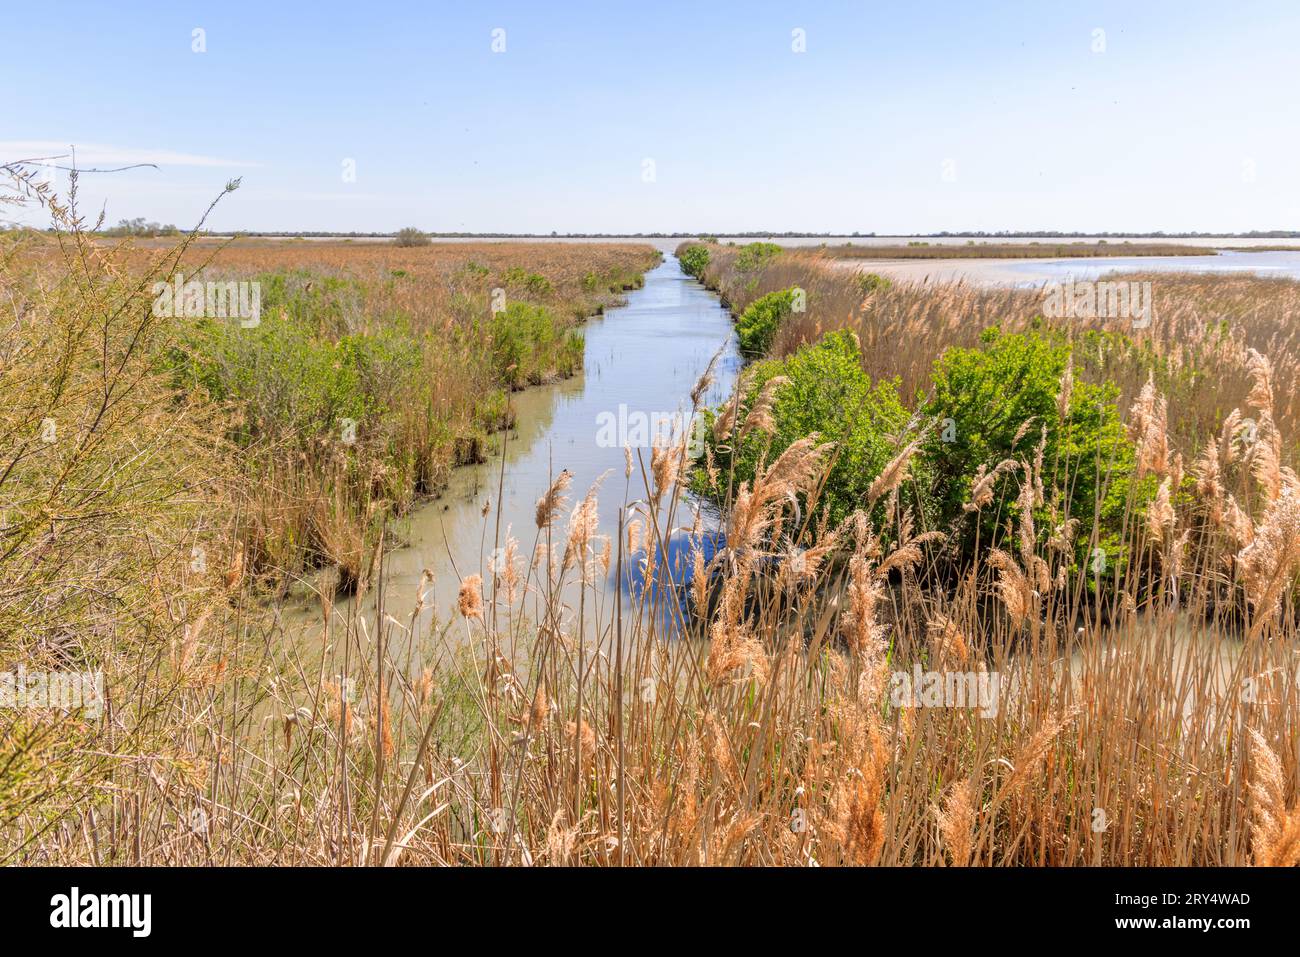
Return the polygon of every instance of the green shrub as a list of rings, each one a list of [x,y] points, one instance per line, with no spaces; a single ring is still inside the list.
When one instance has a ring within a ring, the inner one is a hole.
[[[533,273],[528,276],[526,283],[526,287],[530,293],[540,296],[544,296],[549,295],[554,292],[554,285],[548,278],[540,274]]]
[[[678,256],[683,272],[699,280],[703,279],[704,271],[710,261],[710,253],[708,247],[704,245],[689,245]]]
[[[865,296],[879,290],[889,288],[892,284],[890,280],[875,273],[858,273],[855,277],[855,283],[860,294]]]
[[[197,384],[218,401],[237,403],[243,412],[242,423],[233,438],[242,445],[262,438],[279,440],[291,437],[300,441],[337,432],[344,417],[360,423],[375,422],[406,397],[421,363],[419,346],[408,331],[395,324],[374,334],[346,335],[335,341],[319,338],[307,322],[279,312],[264,316],[258,326],[244,329],[237,321],[207,318],[183,327],[166,360],[179,386],[187,388]]]
[[[430,242],[430,238],[420,230],[414,227],[407,227],[398,231],[394,241],[397,246],[404,247],[412,247],[428,245]]]
[[[765,355],[771,346],[782,323],[794,310],[797,296],[801,295],[799,290],[792,288],[771,293],[755,300],[747,307],[737,321],[737,329],[740,351],[747,357],[759,357]]]
[[[910,467],[911,480],[902,493],[918,528],[947,531],[954,558],[963,565],[994,543],[1009,547],[1007,521],[1016,519],[1024,464],[1034,465],[1042,441],[1042,500],[1033,513],[1040,547],[1071,519],[1075,520],[1073,564],[1081,569],[1096,546],[1104,550],[1106,577],[1122,571],[1127,561],[1125,519],[1137,521],[1156,490],[1156,478],[1135,478],[1135,451],[1124,430],[1116,405],[1119,389],[1111,382],[1096,384],[1075,377],[1064,417],[1056,406],[1072,345],[1063,338],[1038,331],[1005,335],[995,328],[985,332],[980,349],[949,349],[935,362],[932,395],[912,418],[900,399],[896,380],[872,383],[862,367],[858,342],[849,331],[835,332],[783,359],[756,362],[743,382],[741,421],[774,375],[790,380],[777,388],[771,414],[776,428],[771,438],[755,429],[742,438],[708,439],[723,488],[710,488],[702,471],[692,478],[698,492],[725,495],[727,470],[734,465],[736,481],[753,479],[760,462],[771,463],[789,444],[814,432],[838,447],[820,501],[835,524],[866,505],[869,486],[899,449],[913,421],[931,422],[929,434]],[[993,501],[977,512],[966,510],[979,469],[990,471],[1009,459],[1013,463],[997,475]],[[877,502],[872,519],[884,526],[883,503]]]
[[[305,270],[290,270],[272,273],[264,273],[254,277],[260,286],[260,303],[263,322],[267,316],[282,314],[302,325],[314,336],[333,339],[350,333],[363,320],[365,292],[362,282],[354,278],[324,275]]]
[[[517,301],[493,315],[489,326],[494,364],[500,378],[513,388],[540,383],[554,374],[563,377],[574,374],[582,365],[583,336],[569,331],[553,312],[545,307]]]
[[[504,280],[507,285],[524,288],[528,292],[536,296],[545,296],[551,294],[554,290],[554,285],[548,278],[540,274],[531,272],[516,266],[508,268],[503,275]]]
[[[707,489],[705,473],[697,472],[694,479],[696,489],[706,494],[724,494],[728,471],[734,463],[736,481],[753,481],[759,462],[771,463],[792,443],[813,433],[838,444],[834,462],[817,506],[828,508],[831,523],[839,524],[855,510],[865,507],[868,487],[897,452],[889,436],[902,435],[910,416],[899,398],[896,381],[884,380],[873,385],[862,366],[859,344],[851,332],[840,331],[804,347],[782,360],[767,360],[755,364],[746,377],[740,421],[753,406],[766,383],[777,375],[790,380],[776,389],[772,412],[776,427],[772,437],[753,429],[742,439],[735,435],[719,443],[709,434],[706,440],[720,472],[723,489]]]
[[[982,335],[982,348],[950,348],[934,363],[933,394],[922,410],[935,423],[924,449],[933,505],[930,527],[957,526],[960,550],[968,558],[973,552],[976,533],[985,546],[994,540],[1000,522],[1016,514],[1014,502],[1025,473],[1017,469],[999,477],[995,492],[1007,507],[992,504],[966,520],[963,506],[969,502],[977,470],[982,466],[990,470],[1009,458],[1033,463],[1044,425],[1047,429],[1043,457],[1044,506],[1035,515],[1039,535],[1045,539],[1068,518],[1077,519],[1076,556],[1081,562],[1091,550],[1094,530],[1112,571],[1122,564],[1122,521],[1130,491],[1136,492],[1138,506],[1154,492],[1154,479],[1148,479],[1140,489],[1131,489],[1135,452],[1125,434],[1116,403],[1120,391],[1113,383],[1093,384],[1075,379],[1064,419],[1058,411],[1058,396],[1072,347],[1066,340],[1038,331],[1005,335],[994,327]]]
[[[735,261],[735,267],[738,272],[744,273],[754,271],[764,266],[782,252],[782,248],[777,244],[766,242],[752,242],[741,247]]]

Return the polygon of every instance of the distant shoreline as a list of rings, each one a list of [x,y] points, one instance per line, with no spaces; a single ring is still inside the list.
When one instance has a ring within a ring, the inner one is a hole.
[[[1300,239],[1300,229],[1238,232],[1061,232],[1057,231],[971,232],[947,232],[902,234],[880,233],[770,232],[675,232],[567,233],[461,232],[425,232],[430,239],[522,239],[549,240],[585,239],[691,239],[709,236],[725,239],[799,239],[888,240],[936,240],[969,239],[998,242],[1010,239],[1027,239],[1079,241],[1121,239],[1165,240],[1188,239]],[[265,231],[235,231],[206,232],[201,235],[212,238],[282,238],[393,239],[397,232]]]

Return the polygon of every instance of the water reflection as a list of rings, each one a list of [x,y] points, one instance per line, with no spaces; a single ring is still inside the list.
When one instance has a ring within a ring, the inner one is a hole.
[[[571,473],[568,501],[552,533],[555,544],[562,547],[571,507],[600,481],[597,535],[612,540],[617,534],[619,506],[650,498],[639,461],[627,476],[624,448],[600,435],[602,416],[618,416],[621,408],[650,415],[689,414],[689,393],[714,357],[714,380],[703,401],[719,405],[730,393],[740,367],[731,318],[715,296],[682,272],[671,256],[646,275],[645,287],[630,292],[626,303],[586,322],[584,374],[555,385],[530,389],[512,396],[517,416],[515,428],[497,437],[486,463],[455,469],[445,493],[394,524],[393,531],[407,545],[386,555],[386,609],[400,617],[414,607],[424,568],[434,572],[419,630],[452,615],[461,579],[477,573],[490,582],[494,558],[499,561],[510,538],[525,572],[537,548],[547,546],[535,523],[536,502],[563,470]],[[691,521],[690,502],[677,503],[675,522]],[[650,451],[643,448],[640,457],[648,474]]]

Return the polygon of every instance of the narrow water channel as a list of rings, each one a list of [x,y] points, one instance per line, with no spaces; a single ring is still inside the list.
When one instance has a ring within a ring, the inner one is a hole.
[[[638,413],[663,416],[689,412],[689,393],[714,357],[714,381],[704,400],[714,406],[729,397],[741,367],[732,320],[715,295],[682,272],[676,259],[669,256],[646,275],[643,288],[629,292],[626,303],[584,323],[584,372],[575,378],[513,394],[516,426],[493,437],[487,462],[455,469],[444,493],[391,525],[392,532],[402,543],[385,557],[385,610],[405,625],[427,568],[435,582],[424,589],[425,610],[418,624],[418,635],[455,617],[459,582],[475,573],[491,581],[494,547],[514,537],[520,566],[528,566],[536,538],[535,504],[562,470],[572,473],[567,505],[556,525],[555,540],[562,545],[571,507],[594,482],[601,480],[598,535],[616,537],[619,506],[646,496],[638,475],[626,480],[624,446],[602,434],[602,416],[625,420]],[[1242,681],[1239,641],[1182,624],[1162,639],[1156,652],[1155,636],[1143,628],[1138,636],[1086,654],[1075,648],[1061,662],[1080,682],[1099,671],[1102,663],[1097,656],[1156,654],[1177,664],[1170,676],[1186,713],[1198,696]],[[305,636],[319,636],[319,605],[309,602],[284,610],[284,620]],[[1191,676],[1212,674],[1214,688],[1187,688]],[[1212,657],[1212,668],[1189,668],[1190,663],[1207,655]],[[367,596],[364,617],[374,621],[374,594]],[[333,612],[340,618],[348,615],[350,602],[340,602]],[[680,509],[677,523],[690,525],[688,510]],[[650,450],[641,448],[648,468]]]
[[[625,303],[585,322],[584,373],[571,379],[513,394],[517,426],[493,438],[493,450],[485,463],[455,469],[446,492],[394,524],[393,530],[407,544],[391,552],[386,558],[387,609],[402,617],[414,604],[423,569],[433,571],[436,583],[424,593],[438,604],[428,612],[443,620],[454,610],[460,579],[478,573],[489,579],[494,542],[505,543],[508,534],[518,540],[520,558],[526,566],[535,540],[535,505],[561,470],[570,471],[569,507],[604,475],[599,511],[600,534],[616,536],[619,505],[645,496],[639,484],[628,489],[623,444],[608,441],[609,429],[601,430],[602,417],[689,413],[689,394],[715,354],[714,381],[705,400],[714,406],[730,395],[740,365],[731,318],[716,296],[682,272],[676,259],[669,256],[646,275],[643,288],[629,292]],[[561,517],[559,537],[568,518],[568,508]],[[642,449],[648,467],[650,451]]]

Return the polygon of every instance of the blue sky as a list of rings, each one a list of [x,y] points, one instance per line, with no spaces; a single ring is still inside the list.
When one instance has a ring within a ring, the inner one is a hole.
[[[757,229],[895,233],[974,229],[1221,230],[1300,228],[1300,98],[1296,94],[1300,4],[1285,2],[965,2],[841,3],[748,2],[362,3],[50,3],[33,13],[30,29],[0,35],[1,159],[40,155],[76,144],[81,166],[155,160],[161,168],[81,178],[83,208],[105,207],[110,221],[133,216],[191,226],[228,177],[243,176],[243,188],[223,201],[210,223],[217,229],[390,230],[409,224],[436,231],[724,231]],[[207,52],[192,52],[194,29],[202,29]],[[496,29],[504,30],[505,52],[491,49]],[[803,30],[806,52],[794,52],[794,30]],[[344,181],[344,161],[355,161],[355,181]]]

